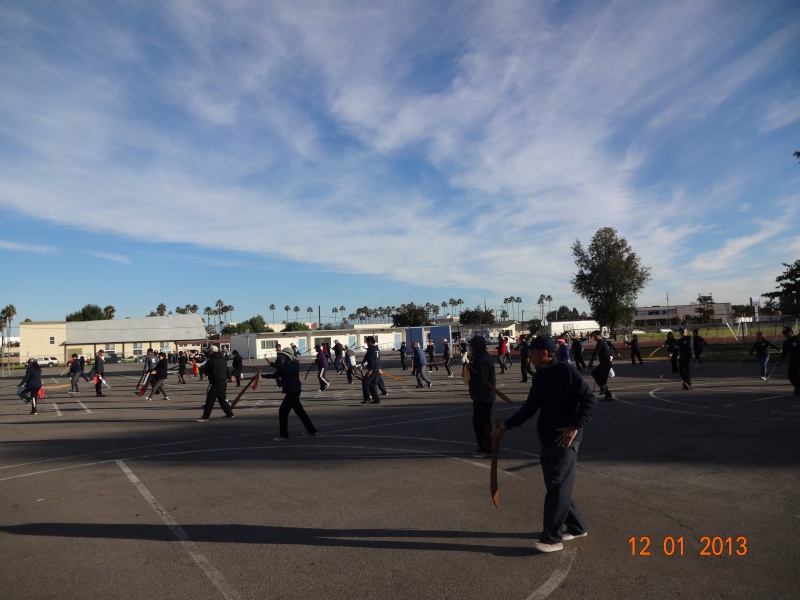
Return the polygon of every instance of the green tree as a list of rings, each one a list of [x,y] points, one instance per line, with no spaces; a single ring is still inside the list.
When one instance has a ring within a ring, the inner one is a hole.
[[[762,296],[778,302],[778,309],[785,315],[800,315],[800,258],[792,264],[782,263],[786,270],[778,276],[775,281],[779,284],[776,288],[776,291],[764,293]]]
[[[714,303],[713,297],[710,293],[709,295],[699,295],[697,300],[699,306],[700,316],[699,314],[700,321],[698,322],[706,323],[714,320],[715,316]]]
[[[292,322],[288,322],[283,330],[287,332],[296,331],[307,331],[311,329],[307,324],[294,321]]]
[[[157,315],[160,316],[165,316],[166,312],[166,306],[163,302],[157,306],[156,311]]]
[[[273,325],[275,321],[274,314],[275,309],[276,311],[276,306],[275,304],[271,304],[270,303],[269,308],[272,313],[272,321]]]
[[[474,310],[467,309],[462,311],[460,315],[460,323],[467,325],[478,325],[482,324],[486,325],[490,325],[495,323],[494,311],[491,309],[481,309],[480,306],[476,306]]]
[[[105,314],[105,319],[110,320],[114,318],[116,311],[115,307],[111,306],[113,305],[109,305],[103,308],[103,310]]]
[[[643,267],[638,256],[633,251],[625,238],[619,236],[615,229],[607,227],[597,230],[586,250],[577,239],[572,248],[573,257],[579,270],[571,280],[573,290],[587,301],[599,325],[613,328],[616,324],[626,325],[631,321],[635,312],[635,300],[651,278],[649,268]]]
[[[424,306],[419,306],[413,303],[403,304],[397,308],[395,312],[392,316],[393,327],[418,327],[432,325]]]
[[[102,320],[107,320],[105,311],[99,306],[95,304],[87,304],[80,310],[66,316],[66,322],[72,322]]]

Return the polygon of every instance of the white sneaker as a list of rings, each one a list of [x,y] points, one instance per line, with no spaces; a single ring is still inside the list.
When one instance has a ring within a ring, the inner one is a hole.
[[[767,377],[763,376],[761,376],[760,379],[766,381],[767,379]]]
[[[288,441],[289,438],[286,438],[278,436],[272,440],[276,442],[281,442]]]
[[[583,533],[577,534],[573,534],[566,531],[565,530],[562,534],[562,540],[565,541],[569,541],[578,538],[585,537],[589,534],[585,530]]]
[[[545,543],[538,541],[533,543],[533,548],[539,552],[544,553],[548,553],[555,552],[563,550],[563,544],[560,542],[552,544]]]
[[[612,368],[609,373],[609,377],[615,377],[615,373],[613,369],[614,368]]]
[[[151,398],[149,396],[145,398],[145,401],[150,402],[151,402]]]

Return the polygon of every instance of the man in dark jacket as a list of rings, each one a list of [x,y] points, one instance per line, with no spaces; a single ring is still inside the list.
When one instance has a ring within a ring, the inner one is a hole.
[[[94,374],[97,378],[97,382],[95,384],[96,396],[101,397],[106,396],[102,392],[102,385],[104,373],[104,357],[105,353],[102,349],[98,351],[95,359],[95,363],[93,368]]]
[[[592,369],[591,374],[599,388],[600,392],[604,394],[604,399],[609,401],[613,400],[613,395],[607,386],[607,383],[612,366],[611,351],[610,345],[602,336],[599,330],[595,330],[591,335],[592,339],[596,342],[596,346],[589,363],[588,368]],[[592,370],[594,359],[597,358],[599,362],[598,366]]]
[[[407,347],[406,343],[407,342],[403,341],[400,346],[399,351],[400,358],[402,370],[407,370],[408,368],[406,361]]]
[[[790,382],[794,388],[794,394],[800,397],[800,337],[793,334],[792,328],[787,326],[783,330],[784,339],[781,356],[776,366],[789,359],[788,372],[788,377]]]
[[[209,385],[206,401],[202,417],[196,420],[199,422],[204,422],[209,420],[215,401],[219,403],[225,413],[225,417],[229,418],[233,418],[234,414],[227,399],[227,383],[229,380],[233,381],[225,359],[220,352],[218,346],[212,346],[210,350],[211,354],[204,364],[203,369],[205,375],[208,379]]]
[[[586,365],[583,359],[584,344],[579,336],[574,336],[572,342],[571,349],[572,357],[578,370],[586,369]]]
[[[274,373],[261,374],[265,378],[272,378],[281,381],[282,390],[285,395],[279,410],[279,437],[274,438],[274,441],[284,441],[289,438],[288,429],[288,416],[293,409],[307,430],[307,435],[315,435],[317,432],[300,402],[301,388],[301,382],[299,372],[299,362],[291,349],[278,351],[275,363],[266,358],[267,363],[275,369]]]
[[[69,393],[79,393],[78,382],[80,378],[82,370],[81,369],[81,364],[78,358],[77,353],[72,355],[72,362],[70,363],[69,372],[70,378],[71,388]]]
[[[413,344],[413,370],[415,374],[417,382],[417,388],[423,388],[423,382],[424,380],[429,388],[432,386],[432,382],[427,377],[424,371],[424,367],[427,363],[424,352],[422,350],[419,343],[415,341]]]
[[[150,373],[152,385],[151,394],[144,399],[149,402],[160,391],[164,396],[164,400],[169,401],[169,399],[164,388],[168,374],[169,364],[165,353],[160,351],[157,355],[158,359],[154,369]]]
[[[365,340],[367,344],[367,350],[360,366],[362,373],[362,393],[363,397],[362,404],[376,404],[380,403],[377,381],[381,374],[382,363],[380,357],[380,352],[373,336],[367,336]]]
[[[521,342],[518,348],[520,355],[521,375],[522,377],[521,382],[527,382],[529,373],[532,374],[530,370],[530,364],[529,355],[530,347],[527,336],[522,336]]]
[[[703,363],[702,362],[701,355],[703,351],[703,347],[710,348],[710,346],[703,337],[699,335],[699,329],[693,329],[693,336],[692,336],[694,356],[697,362],[697,366],[701,367]]]
[[[563,550],[563,542],[588,535],[584,519],[572,497],[579,445],[582,441],[583,431],[596,409],[596,399],[578,371],[569,364],[554,360],[555,345],[549,337],[540,336],[532,339],[530,355],[531,362],[537,371],[525,404],[514,414],[492,432],[494,438],[501,439],[507,430],[520,426],[539,412],[537,431],[541,446],[540,458],[546,490],[543,514],[543,526],[539,541],[534,543],[534,549],[540,552],[551,552]]]
[[[38,401],[39,393],[43,386],[41,367],[35,359],[28,359],[26,372],[22,380],[18,385],[19,389],[17,393],[24,402],[31,404],[31,410],[30,414],[34,415],[38,414],[38,409],[37,405]]]
[[[179,351],[178,356],[178,380],[180,384],[186,384],[185,378],[187,367],[188,361],[188,357],[183,351]]]
[[[231,375],[235,378],[237,387],[241,387],[241,378],[243,371],[243,359],[237,350],[233,350],[233,358],[231,368]]]
[[[451,355],[451,351],[448,339],[444,338],[442,341],[443,350],[443,354],[442,359],[449,378],[453,377],[452,371],[450,367]]]
[[[334,365],[337,374],[342,374],[344,369],[343,362],[343,356],[344,350],[342,344],[337,340],[335,340],[333,348],[334,354]]]
[[[688,390],[692,389],[690,370],[691,370],[691,363],[693,356],[693,342],[692,337],[688,334],[688,330],[684,325],[679,328],[681,336],[676,343],[676,348],[678,355],[679,373],[683,381],[683,389]]]
[[[473,404],[473,411],[472,420],[478,448],[472,455],[477,458],[486,458],[491,457],[492,445],[492,431],[491,416],[495,393],[490,387],[496,385],[496,374],[493,360],[487,351],[485,338],[481,336],[474,336],[470,342],[471,358],[468,366],[469,372],[469,394]]]

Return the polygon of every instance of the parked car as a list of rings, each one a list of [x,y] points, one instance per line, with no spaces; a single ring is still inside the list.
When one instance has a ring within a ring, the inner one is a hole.
[[[660,333],[669,333],[673,332],[673,330],[669,328],[662,328],[658,331],[660,331]]]
[[[640,335],[642,334],[645,334],[645,331],[639,329],[635,329],[630,333]]]
[[[112,352],[105,352],[104,362],[107,364],[113,364],[120,363],[122,359],[116,353]]]
[[[51,367],[59,365],[60,363],[59,359],[55,357],[40,357],[35,359],[41,367],[47,366]]]

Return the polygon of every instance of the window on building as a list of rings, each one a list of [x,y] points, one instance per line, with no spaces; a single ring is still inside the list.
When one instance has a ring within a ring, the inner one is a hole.
[[[56,344],[55,343],[55,337],[51,336],[49,339],[49,343],[52,345]]]
[[[106,344],[105,347],[105,351],[108,352],[115,352],[115,344]]]
[[[133,345],[133,355],[135,356],[139,356],[143,355],[143,344],[140,342],[134,342]]]
[[[276,345],[276,340],[260,340],[261,350],[263,350],[274,349]]]

